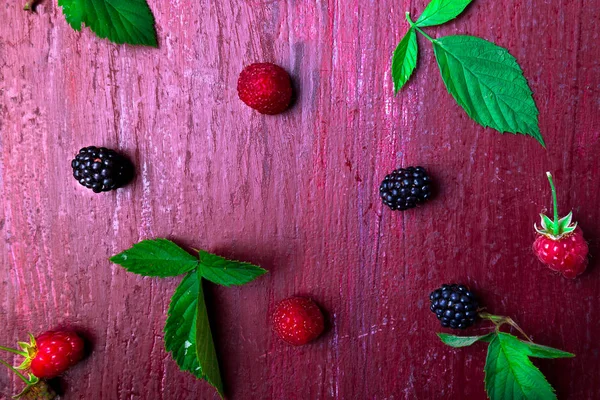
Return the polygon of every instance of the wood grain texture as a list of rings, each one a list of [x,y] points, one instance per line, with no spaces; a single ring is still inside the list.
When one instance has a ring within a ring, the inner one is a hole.
[[[537,342],[577,353],[574,359],[539,362],[561,399],[600,399],[600,322],[600,207],[600,45],[600,8],[596,0],[499,1],[476,0],[460,18],[445,26],[427,30],[434,36],[459,33],[480,36],[508,48],[521,64],[540,109],[540,127],[549,149],[524,136],[502,135],[475,125],[446,92],[428,43],[420,38],[419,68],[405,89],[394,98],[389,66],[392,52],[407,29],[404,11],[418,15],[427,1],[357,0],[237,0],[211,1],[149,0],[157,21],[160,49],[121,47],[69,28],[54,0],[44,0],[33,15],[23,12],[19,0],[0,5],[0,71],[1,189],[0,344],[10,344],[51,327],[70,326],[86,332],[94,347],[90,357],[64,377],[65,399],[133,399],[168,400],[217,398],[210,386],[179,370],[164,348],[162,331],[169,299],[179,279],[143,279],[109,263],[107,258],[143,238],[168,237],[188,247],[198,247],[262,265],[271,272],[248,286],[233,288],[206,287],[228,398],[238,399],[486,399],[483,387],[484,346],[455,350],[443,346],[435,336],[440,326],[428,309],[428,292],[442,283],[454,281],[470,284],[492,312],[513,316]],[[589,272],[573,282],[554,275],[536,261],[530,249],[537,215],[551,205],[544,171],[554,171],[563,213],[572,208],[591,245]],[[260,116],[237,100],[236,81],[242,66],[255,61],[273,61],[291,71],[298,97],[291,111],[276,117]],[[103,145],[128,153],[138,169],[134,184],[116,192],[96,196],[72,180],[69,162],[80,146]],[[278,300],[296,294],[313,296],[328,314],[329,331],[314,344],[296,349],[279,342],[270,331],[269,316]],[[385,209],[378,197],[378,183],[395,167],[419,164],[429,168],[438,185],[437,199],[424,207],[401,214]],[[22,386],[4,370],[0,375],[0,397],[6,398]],[[481,325],[471,333],[485,332]]]

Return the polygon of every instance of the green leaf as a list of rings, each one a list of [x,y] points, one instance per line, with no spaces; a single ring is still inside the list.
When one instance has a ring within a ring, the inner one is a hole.
[[[215,348],[209,323],[207,311],[204,300],[204,294],[202,286],[201,272],[199,269],[196,274],[199,285],[198,303],[197,307],[196,341],[195,345],[197,357],[204,377],[212,386],[216,388],[221,397],[224,397],[223,387]]]
[[[418,49],[416,35],[414,28],[411,27],[398,45],[394,52],[392,62],[392,77],[394,84],[395,94],[399,91],[409,79],[413,72],[416,66]]]
[[[561,352],[557,350],[524,342],[507,333],[498,332],[489,344],[485,370],[485,381],[487,394],[491,400],[517,400],[521,399],[534,400],[542,400],[557,399],[553,389],[539,369],[533,365],[529,358],[535,354],[549,356],[550,354],[567,356],[571,353]]]
[[[225,258],[201,250],[199,251],[200,261],[200,273],[206,279],[214,283],[228,287],[234,285],[242,285],[252,281],[258,277],[267,273],[268,271],[253,264],[225,259]]]
[[[67,22],[77,31],[81,30],[82,23],[86,25],[101,38],[106,38],[118,44],[127,43],[137,45],[145,45],[157,47],[157,40],[154,25],[154,18],[146,0],[58,0],[58,4],[62,7]]]
[[[529,355],[532,357],[549,359],[564,358],[571,358],[576,356],[574,354],[560,350],[546,346],[539,345],[534,343],[527,342],[523,342],[529,349]]]
[[[457,17],[467,6],[472,0],[432,0],[427,6],[416,22],[416,26],[423,27],[438,25],[445,23]]]
[[[198,265],[198,259],[167,239],[156,239],[154,240],[144,240],[134,245],[129,249],[110,258],[111,261],[122,266],[130,272],[145,276],[164,277],[181,275],[195,269]]]
[[[512,55],[505,49],[483,39],[471,36],[447,36],[432,41],[436,57],[443,80],[448,90],[469,116],[484,127],[490,127],[500,132],[522,133],[534,137],[540,144],[545,145],[538,126],[538,112],[530,89],[521,69]]]
[[[198,378],[205,380],[215,387],[223,398],[223,389],[215,350],[205,305],[204,296],[198,271],[193,271],[185,276],[172,297],[164,330],[165,335],[164,339],[167,351],[171,352],[174,359],[180,368],[191,373]]]
[[[495,334],[496,333],[492,332],[482,336],[458,336],[442,333],[436,334],[439,336],[443,343],[449,346],[457,348],[470,346],[475,343],[479,341],[490,342]]]

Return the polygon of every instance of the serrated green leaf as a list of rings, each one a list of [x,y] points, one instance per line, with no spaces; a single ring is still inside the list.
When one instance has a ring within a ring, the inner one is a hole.
[[[85,23],[99,38],[106,38],[118,44],[126,43],[137,45],[157,46],[156,32],[154,26],[155,21],[151,11],[145,0],[58,0],[58,4],[62,7],[67,22],[77,31],[81,30],[81,25]]]
[[[498,332],[489,345],[485,369],[485,382],[487,394],[491,400],[548,400],[557,399],[553,389],[539,369],[533,365],[529,358],[533,353],[528,343],[519,340],[510,334]],[[539,354],[550,354],[539,349]]]
[[[562,358],[571,358],[575,357],[575,354],[567,352],[557,349],[533,343],[527,342],[522,342],[528,347],[529,351],[529,356],[539,358],[551,359]]]
[[[181,369],[189,372],[200,379],[204,379],[217,389],[219,393],[223,398],[223,389],[215,350],[205,305],[204,296],[198,271],[192,271],[185,276],[173,295],[169,307],[168,315],[164,330],[164,337],[166,350],[172,353],[173,358]]]
[[[211,330],[206,307],[204,300],[204,294],[202,286],[201,271],[197,269],[196,274],[199,284],[199,288],[196,325],[196,341],[195,345],[197,358],[200,364],[202,373],[204,377],[212,386],[216,388],[221,397],[224,397],[223,386],[217,357]]]
[[[479,336],[458,336],[442,333],[437,334],[440,338],[444,344],[456,348],[465,347],[470,346],[479,341],[490,342],[495,334],[495,331],[485,335]]]
[[[199,251],[200,261],[200,272],[204,278],[214,283],[228,287],[234,285],[242,285],[250,282],[258,277],[267,273],[268,271],[255,265],[248,263],[231,260],[201,250]]]
[[[120,265],[130,272],[145,276],[162,277],[177,276],[188,272],[194,269],[198,266],[198,259],[167,239],[157,239],[153,240],[144,240],[134,245],[129,249],[110,258],[112,262]]]
[[[469,116],[482,126],[492,128],[500,132],[522,133],[534,137],[540,144],[545,145],[538,126],[538,112],[529,87],[520,67],[513,56],[505,49],[478,37],[457,35],[439,38],[432,42],[442,77],[448,90]]]
[[[438,25],[445,23],[457,17],[467,6],[472,0],[432,0],[427,6],[416,22],[416,26],[423,27]]]
[[[392,77],[396,94],[410,78],[416,66],[417,60],[418,47],[415,30],[411,27],[398,45],[394,52],[392,62]]]

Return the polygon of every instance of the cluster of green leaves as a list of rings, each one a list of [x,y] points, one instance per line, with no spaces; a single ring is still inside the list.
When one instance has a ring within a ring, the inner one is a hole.
[[[267,271],[253,264],[229,260],[202,250],[198,251],[199,258],[195,257],[167,239],[143,240],[129,249],[112,257],[111,261],[124,267],[127,271],[145,276],[165,278],[186,274],[172,296],[164,329],[166,350],[170,352],[180,368],[209,383],[223,396],[223,387],[216,352],[208,318],[202,284],[203,279],[226,287],[246,284],[266,273]]]
[[[66,19],[73,29],[80,31],[83,23],[101,38],[107,38],[111,41],[120,44],[127,43],[135,45],[144,45],[156,47],[157,43],[154,18],[146,0],[58,0],[58,4],[62,7]]]
[[[407,12],[405,17],[411,26],[395,50],[392,61],[392,77],[396,94],[406,84],[416,67],[418,50],[416,31],[420,33],[432,43],[442,78],[448,91],[471,118],[484,127],[490,127],[500,132],[520,133],[532,136],[543,146],[545,145],[538,126],[538,110],[533,99],[531,91],[520,67],[513,56],[505,49],[478,37],[462,35],[448,36],[435,39],[424,32],[421,28],[443,24],[458,16],[472,0],[432,0],[414,23]]]
[[[574,354],[549,347],[543,346],[527,341],[523,341],[510,334],[498,331],[494,331],[486,335],[463,337],[440,333],[438,335],[445,344],[457,348],[470,346],[478,342],[488,342],[488,350],[485,368],[485,386],[488,397],[492,400],[556,400],[556,395],[554,390],[540,370],[531,362],[530,357],[551,359],[574,357]]]

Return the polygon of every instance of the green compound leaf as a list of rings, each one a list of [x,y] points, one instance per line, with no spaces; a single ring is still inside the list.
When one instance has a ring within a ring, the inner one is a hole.
[[[444,344],[456,348],[471,346],[472,345],[479,341],[488,342],[492,341],[496,333],[492,332],[482,336],[458,336],[442,333],[437,334],[440,338]]]
[[[394,52],[392,62],[392,79],[393,79],[395,94],[399,91],[409,79],[416,67],[418,48],[415,30],[411,27],[398,45]]]
[[[445,23],[457,17],[467,6],[473,0],[432,0],[427,6],[417,21],[416,20],[416,25],[420,27],[424,27],[444,24]]]
[[[571,357],[572,354],[546,347],[524,342],[507,333],[498,332],[489,344],[485,370],[485,382],[487,394],[491,400],[546,400],[557,399],[553,389],[539,369],[532,364],[529,357],[555,358],[560,357]]]
[[[513,56],[505,49],[483,39],[471,36],[456,35],[432,40],[435,54],[443,80],[448,90],[470,117],[484,127],[490,127],[500,132],[520,133],[530,135],[545,147],[538,125],[538,112],[529,87],[520,67]]]
[[[183,370],[190,372],[199,379],[204,379],[214,387],[223,398],[223,387],[215,349],[206,309],[199,271],[193,271],[185,276],[172,297],[164,330],[165,336],[165,347],[172,355],[179,367]]]
[[[188,272],[194,269],[198,266],[198,259],[193,256],[172,242],[166,239],[156,239],[154,240],[144,240],[134,245],[129,249],[110,258],[112,262],[120,265],[130,272],[145,276],[162,277],[168,277],[180,275]]]
[[[58,4],[62,7],[66,19],[73,29],[80,31],[83,23],[87,26],[101,38],[107,38],[113,42],[120,44],[124,43],[157,47],[157,41],[153,15],[145,0],[58,0]]]
[[[242,285],[248,283],[262,275],[266,274],[268,271],[253,264],[230,260],[201,250],[199,251],[200,261],[200,274],[206,279],[214,283],[228,287],[234,285]]]

